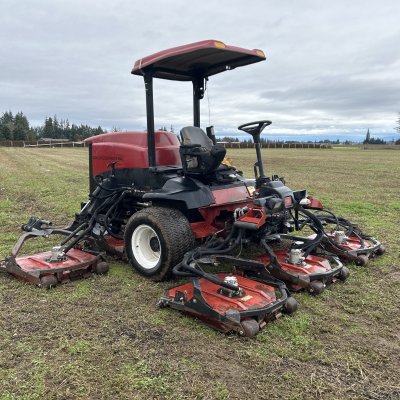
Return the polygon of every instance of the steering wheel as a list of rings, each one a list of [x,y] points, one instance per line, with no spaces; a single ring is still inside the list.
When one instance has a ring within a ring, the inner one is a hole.
[[[269,126],[272,122],[268,120],[260,120],[262,121],[258,121],[246,123],[239,126],[238,129],[250,134],[254,137],[259,136],[262,131],[263,131],[265,127]]]

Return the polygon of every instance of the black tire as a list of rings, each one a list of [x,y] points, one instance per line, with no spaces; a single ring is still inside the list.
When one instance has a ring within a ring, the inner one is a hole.
[[[58,280],[56,276],[54,275],[45,275],[40,278],[40,287],[48,289],[55,287],[58,283]]]
[[[339,280],[344,281],[342,282],[346,281],[350,274],[350,272],[348,268],[346,267],[342,267],[342,268],[337,276]]]
[[[248,320],[244,320],[241,322],[242,330],[240,331],[240,335],[246,337],[252,337],[256,335],[259,331],[260,327],[258,323],[255,319],[246,319]]]
[[[315,280],[317,281],[312,281],[308,290],[310,294],[314,295],[318,295],[322,293],[323,292],[325,288],[325,284],[323,282],[319,281]]]
[[[290,315],[294,313],[298,308],[298,302],[293,297],[289,297],[286,302],[282,310],[283,312],[284,313]]]
[[[99,275],[103,275],[107,273],[108,273],[109,269],[108,263],[104,261],[101,261],[97,263],[94,269],[94,272]]]
[[[195,245],[194,237],[188,220],[179,210],[163,207],[154,206],[138,211],[130,217],[125,229],[125,248],[127,256],[132,266],[142,275],[150,278],[155,281],[159,281],[167,279],[170,277],[173,267],[181,261],[185,253],[192,249]]]
[[[376,251],[376,255],[378,255],[378,256],[382,255],[386,252],[386,248],[382,245],[380,245]]]
[[[359,255],[355,260],[355,264],[358,266],[363,266],[367,265],[369,260],[368,256],[363,254],[364,255]]]

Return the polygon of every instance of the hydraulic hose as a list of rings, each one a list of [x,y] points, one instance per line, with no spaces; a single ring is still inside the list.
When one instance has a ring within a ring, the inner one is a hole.
[[[111,236],[117,239],[123,239],[123,235],[118,235],[113,233],[109,226],[108,221],[108,219],[111,213],[126,196],[128,192],[129,191],[124,190],[114,203],[109,209],[106,214],[104,220],[104,225],[107,231],[110,235]]]
[[[304,256],[306,257],[320,244],[323,239],[324,235],[324,229],[320,219],[311,212],[299,206],[298,210],[308,217],[308,220],[304,223],[303,228],[307,221],[312,221],[314,225],[310,225],[310,228],[316,233],[316,237],[306,243],[301,247],[304,252]]]
[[[71,249],[89,233],[91,232],[94,227],[96,222],[96,218],[102,208],[109,204],[113,202],[116,195],[114,192],[114,195],[109,197],[108,199],[99,205],[93,213],[91,217],[88,222],[85,222],[79,226],[65,239],[61,243],[61,245],[67,244],[69,240],[76,236],[75,239],[66,246],[63,250],[64,254],[65,254]],[[85,225],[86,227],[79,235],[75,236]]]
[[[236,230],[234,227],[230,234],[222,243],[218,245],[218,249],[209,247],[196,249],[186,253],[182,261],[173,268],[173,274],[178,276],[189,277],[197,276],[208,280],[216,284],[231,290],[237,291],[238,287],[225,282],[215,276],[215,275],[207,273],[199,268],[192,267],[190,263],[197,260],[202,257],[208,255],[228,253],[238,246],[242,239],[243,234],[242,230],[239,230],[238,234],[233,243],[229,246],[225,248],[222,248],[223,245],[228,245]]]

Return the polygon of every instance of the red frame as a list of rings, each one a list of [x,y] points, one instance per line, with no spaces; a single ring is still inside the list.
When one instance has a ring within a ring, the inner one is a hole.
[[[119,132],[103,134],[86,139],[85,142],[92,144],[92,153],[91,157],[92,165],[92,176],[111,170],[108,166],[109,162],[117,161],[116,169],[129,168],[148,168],[149,164],[148,159],[147,132],[131,131],[129,132]],[[162,131],[155,131],[156,156],[157,166],[174,166],[181,168],[181,160],[179,152],[180,143],[177,137],[174,133]]]
[[[224,228],[225,219],[219,223],[218,218],[221,212],[231,212],[232,216],[235,210],[249,205],[253,199],[251,198],[245,183],[241,186],[237,186],[223,189],[217,189],[212,191],[216,203],[206,207],[202,207],[197,209],[205,221],[191,223],[191,228],[196,239],[203,239],[215,233],[219,230]]]

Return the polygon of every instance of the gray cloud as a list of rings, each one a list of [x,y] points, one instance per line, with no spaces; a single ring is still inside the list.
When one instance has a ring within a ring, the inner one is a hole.
[[[154,0],[147,4],[129,1],[26,0],[22,2],[3,0],[0,18],[0,110],[24,111],[32,122],[41,123],[45,116],[54,114],[72,121],[125,129],[145,128],[145,112],[143,82],[129,73],[135,60],[162,49],[194,41],[213,38],[238,46],[263,49],[267,55],[268,61],[210,78],[208,93],[211,111],[211,121],[219,131],[233,131],[238,124],[255,119],[271,118],[274,122],[271,132],[311,132],[332,133],[361,131],[368,127],[374,132],[392,132],[397,113],[400,109],[400,3],[396,0],[373,2],[340,0],[332,3],[313,1],[280,2],[276,0],[244,2],[239,0],[205,1],[198,4],[181,0]],[[189,84],[156,81],[156,124],[179,127],[191,123],[191,89]],[[208,123],[207,97],[202,104],[203,122]]]

